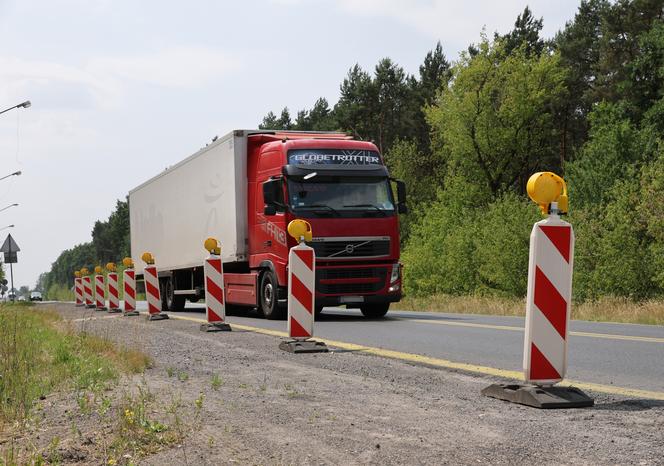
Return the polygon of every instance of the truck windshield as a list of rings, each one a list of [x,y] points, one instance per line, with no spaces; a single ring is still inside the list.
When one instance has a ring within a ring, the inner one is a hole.
[[[311,212],[316,215],[335,216],[353,216],[362,215],[385,216],[394,214],[394,205],[392,193],[387,178],[341,177],[316,177],[309,180],[288,180],[289,203],[292,210],[302,214],[302,211]]]

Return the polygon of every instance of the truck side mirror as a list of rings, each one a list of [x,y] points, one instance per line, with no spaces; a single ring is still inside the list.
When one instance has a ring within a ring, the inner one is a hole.
[[[404,182],[399,180],[396,180],[397,189],[398,211],[401,214],[407,214],[408,210],[406,203],[406,186]]]
[[[266,215],[275,215],[277,211],[277,206],[283,206],[283,197],[282,184],[280,179],[270,179],[263,183],[264,213]]]

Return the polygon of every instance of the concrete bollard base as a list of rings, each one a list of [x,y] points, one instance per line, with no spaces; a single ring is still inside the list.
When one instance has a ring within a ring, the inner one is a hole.
[[[220,323],[206,323],[200,325],[200,331],[211,332],[232,331],[231,326],[227,323],[218,322]]]
[[[548,387],[528,385],[504,384],[492,384],[481,391],[482,395],[510,402],[543,409],[580,408],[594,406],[594,400],[579,389],[574,387],[566,387],[552,386]]]
[[[281,350],[293,353],[315,353],[328,352],[329,350],[325,343],[313,340],[292,340],[288,341],[283,341],[278,345]]]

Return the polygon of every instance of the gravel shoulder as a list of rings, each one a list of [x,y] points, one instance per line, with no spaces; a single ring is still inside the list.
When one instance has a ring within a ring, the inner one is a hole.
[[[514,405],[481,396],[479,391],[497,379],[410,364],[352,351],[334,350],[327,354],[289,354],[278,349],[279,338],[244,331],[201,333],[196,323],[172,319],[149,323],[142,317],[109,316],[64,305],[48,305],[77,327],[143,351],[153,356],[155,363],[143,376],[121,381],[114,396],[143,386],[156,396],[152,407],[172,427],[174,419],[167,416],[168,406],[178,405],[184,434],[182,439],[138,460],[139,464],[472,464],[664,464],[664,402],[589,393],[596,399],[596,408],[546,411]],[[57,449],[63,463],[98,464],[103,457],[103,440],[111,435],[112,422],[99,414],[78,414],[74,394],[63,393],[43,401],[41,421],[17,442],[32,445],[37,450],[47,449],[55,436],[59,439]],[[120,458],[119,463],[138,462],[133,458]]]

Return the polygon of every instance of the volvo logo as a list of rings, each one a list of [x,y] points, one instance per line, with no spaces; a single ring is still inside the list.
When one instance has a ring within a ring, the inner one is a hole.
[[[372,240],[368,240],[355,244],[350,243],[345,245],[342,249],[335,253],[331,254],[326,257],[333,257],[338,256],[342,254],[353,255],[356,249],[366,245],[372,242]]]

